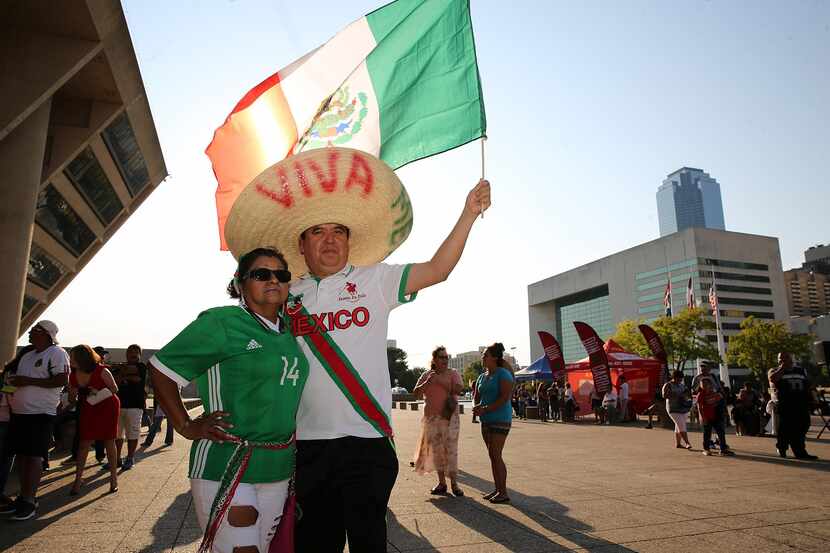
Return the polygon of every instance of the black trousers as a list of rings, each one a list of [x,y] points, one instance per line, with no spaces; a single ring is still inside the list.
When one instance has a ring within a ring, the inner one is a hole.
[[[387,553],[386,513],[388,501],[398,473],[398,459],[389,440],[385,438],[344,437],[330,440],[298,440],[297,447],[296,493],[301,514],[296,526],[296,551],[307,553],[342,553],[348,538],[350,553]]]
[[[778,410],[777,448],[781,451],[786,451],[789,445],[794,455],[799,456],[806,454],[805,438],[810,425],[810,414],[807,407],[795,406],[787,406],[779,402]]]

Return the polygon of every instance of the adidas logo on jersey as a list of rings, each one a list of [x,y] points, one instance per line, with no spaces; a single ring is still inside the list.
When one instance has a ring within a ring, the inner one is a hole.
[[[248,344],[246,349],[248,350],[252,350],[261,348],[264,347],[260,345],[256,340],[252,339]]]

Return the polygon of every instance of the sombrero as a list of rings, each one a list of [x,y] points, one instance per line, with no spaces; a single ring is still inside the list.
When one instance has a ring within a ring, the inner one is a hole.
[[[373,264],[384,259],[408,238],[413,222],[412,206],[404,186],[389,166],[377,158],[363,151],[345,148],[328,147],[303,152],[287,158],[267,168],[249,183],[234,202],[224,229],[226,244],[236,259],[255,248],[269,246],[279,249],[284,255],[292,275],[299,276],[309,271],[299,249],[298,240],[301,233],[314,225],[330,223],[342,224],[350,229],[349,263],[359,266]]]

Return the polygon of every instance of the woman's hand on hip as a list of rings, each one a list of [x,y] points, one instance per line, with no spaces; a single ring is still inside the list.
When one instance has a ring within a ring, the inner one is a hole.
[[[232,424],[224,420],[230,416],[230,412],[220,411],[215,411],[208,414],[204,413],[195,419],[187,421],[180,431],[180,434],[191,440],[206,439],[220,443],[233,440],[236,438],[224,431],[227,429],[234,428]]]

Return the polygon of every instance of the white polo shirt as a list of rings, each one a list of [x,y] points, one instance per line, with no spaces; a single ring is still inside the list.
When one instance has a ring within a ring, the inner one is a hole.
[[[391,310],[414,299],[416,294],[406,297],[404,292],[411,265],[397,265],[377,264],[366,267],[356,267],[348,264],[339,272],[321,280],[307,274],[291,286],[288,308],[296,308],[300,302],[309,315],[305,317],[297,315],[292,321],[292,330],[309,362],[310,370],[300,403],[297,416],[297,440],[332,439],[347,436],[371,438],[381,437],[376,429],[360,416],[309,347],[303,337],[309,333],[325,331],[349,360],[387,416],[391,418],[391,404],[392,398],[386,349],[388,317]]]
[[[37,378],[50,378],[58,374],[69,374],[69,357],[63,349],[56,345],[52,345],[41,352],[34,350],[27,353],[20,359],[16,375]],[[61,387],[49,388],[44,388],[36,386],[23,386],[17,388],[8,400],[13,414],[42,414],[55,415],[57,407],[60,401]]]

